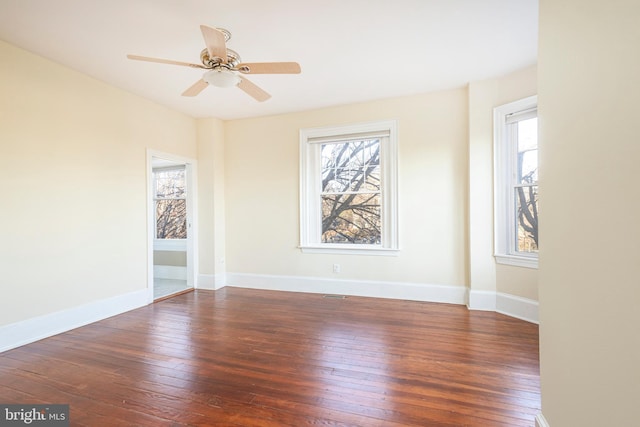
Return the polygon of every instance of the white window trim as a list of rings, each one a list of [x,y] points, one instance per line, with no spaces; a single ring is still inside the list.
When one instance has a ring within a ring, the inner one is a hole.
[[[397,122],[392,120],[337,126],[300,129],[300,248],[303,253],[320,253],[362,255],[397,255],[399,250],[398,237],[397,167]],[[317,145],[320,138],[339,138],[344,136],[370,133],[385,132],[389,134],[387,141],[381,146],[382,200],[382,245],[336,244],[324,243],[320,242],[320,220],[321,216],[318,202],[319,190],[313,186],[318,181],[311,177],[320,175],[319,163],[314,163],[314,157],[311,151]]]
[[[511,196],[505,190],[505,183],[511,181],[511,174],[514,173],[511,166],[503,167],[505,165],[511,165],[513,156],[513,144],[504,143],[508,136],[507,119],[509,115],[537,108],[537,96],[532,96],[514,102],[497,107],[494,110],[494,226],[495,241],[494,245],[495,251],[494,255],[496,263],[538,269],[538,254],[515,254],[511,242],[515,241],[515,230],[506,225],[515,224],[515,213],[512,208]]]

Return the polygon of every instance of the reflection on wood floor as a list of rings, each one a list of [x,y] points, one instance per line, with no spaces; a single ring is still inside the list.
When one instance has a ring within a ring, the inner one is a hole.
[[[532,427],[540,405],[538,326],[493,312],[469,311],[465,306],[360,297],[325,298],[321,295],[224,287],[216,291],[195,290],[0,354],[0,403],[69,403],[72,426],[371,426],[432,426]]]

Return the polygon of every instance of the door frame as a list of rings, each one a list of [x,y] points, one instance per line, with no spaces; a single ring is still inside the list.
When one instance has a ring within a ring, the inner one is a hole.
[[[153,200],[153,158],[161,159],[185,166],[187,193],[186,201],[187,205],[187,239],[186,243],[187,263],[187,287],[197,288],[198,255],[197,251],[198,247],[197,204],[197,160],[151,149],[147,149],[147,229],[147,281],[148,303],[154,302],[154,265],[153,261],[154,255],[155,225],[155,204]]]

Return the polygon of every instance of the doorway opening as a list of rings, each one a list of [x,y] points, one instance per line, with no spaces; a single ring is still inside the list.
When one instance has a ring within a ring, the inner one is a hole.
[[[150,238],[149,269],[149,286],[152,300],[162,299],[194,288],[195,284],[195,242],[194,200],[195,188],[194,161],[160,153],[150,153],[149,178],[149,234]]]

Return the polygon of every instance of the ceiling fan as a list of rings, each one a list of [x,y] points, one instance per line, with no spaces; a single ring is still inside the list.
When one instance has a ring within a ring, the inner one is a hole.
[[[300,64],[293,62],[272,62],[242,63],[238,53],[226,47],[226,43],[231,37],[231,33],[224,29],[201,25],[200,27],[206,46],[202,51],[200,55],[201,64],[190,63],[135,55],[127,55],[128,59],[191,67],[207,70],[203,75],[201,79],[184,91],[181,95],[191,97],[196,96],[209,85],[220,87],[229,87],[236,86],[255,99],[260,102],[266,101],[271,95],[241,75],[244,74],[297,74],[301,72]]]

